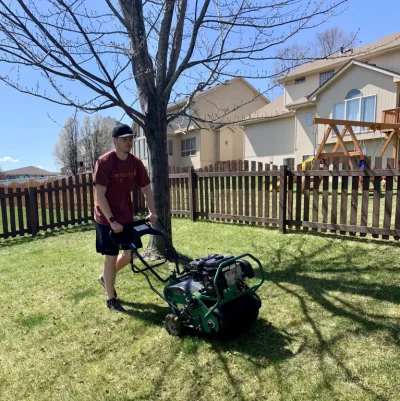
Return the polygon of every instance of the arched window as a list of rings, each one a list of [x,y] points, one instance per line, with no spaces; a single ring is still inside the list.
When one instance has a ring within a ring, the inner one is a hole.
[[[347,94],[344,101],[333,105],[333,119],[345,120],[360,121],[375,122],[376,99],[376,95],[368,96],[363,96],[362,92],[358,89],[352,89]],[[353,132],[358,132],[362,131],[361,127],[353,127]],[[343,127],[338,127],[340,131]]]
[[[345,99],[348,100],[346,99],[351,99],[359,97],[362,97],[362,92],[357,89],[353,89],[349,91]]]

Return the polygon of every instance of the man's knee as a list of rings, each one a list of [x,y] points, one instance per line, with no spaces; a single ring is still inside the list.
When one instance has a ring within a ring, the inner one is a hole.
[[[117,261],[118,255],[105,255],[105,265],[108,266],[115,266]]]

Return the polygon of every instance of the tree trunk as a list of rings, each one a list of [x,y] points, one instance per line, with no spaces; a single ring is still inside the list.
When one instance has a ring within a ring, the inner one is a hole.
[[[148,123],[146,129],[146,134],[149,153],[149,164],[151,183],[154,197],[156,213],[165,226],[167,232],[171,237],[170,191],[169,184],[168,158],[166,142],[167,140],[166,129],[167,131],[166,116],[161,112],[148,115]],[[165,244],[161,237],[152,235],[145,255],[155,258],[165,254]],[[161,227],[156,224],[156,229]]]

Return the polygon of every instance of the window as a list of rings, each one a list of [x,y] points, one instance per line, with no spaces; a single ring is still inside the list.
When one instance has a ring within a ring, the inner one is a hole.
[[[147,143],[145,138],[144,137],[133,141],[133,154],[140,159],[147,159],[148,155]]]
[[[331,70],[327,71],[320,73],[319,79],[319,83],[320,87],[322,85],[330,78],[334,75],[334,70]]]
[[[306,113],[305,116],[305,124],[306,126],[310,126],[313,125],[312,117],[312,113]]]
[[[305,77],[300,77],[302,78],[295,79],[295,84],[297,84],[304,83],[306,79]]]
[[[333,109],[333,119],[343,119],[357,121],[363,121],[374,122],[375,120],[376,99],[375,95],[363,97],[362,93],[357,89],[353,89],[348,92],[344,101],[339,103],[334,104]],[[360,127],[353,127],[353,132],[360,132],[366,128]],[[338,127],[339,131],[343,129],[343,127]]]
[[[196,138],[194,137],[192,138],[190,138],[181,140],[181,156],[183,157],[193,155],[197,154],[196,153]]]
[[[173,142],[172,140],[168,140],[168,155],[173,155]]]

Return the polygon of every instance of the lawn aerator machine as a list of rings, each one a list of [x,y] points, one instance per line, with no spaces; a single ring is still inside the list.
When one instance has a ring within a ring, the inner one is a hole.
[[[129,246],[133,254],[130,262],[132,270],[135,274],[143,274],[152,290],[162,298],[170,306],[172,313],[167,315],[165,319],[165,327],[170,335],[180,336],[187,327],[202,333],[216,333],[220,335],[227,335],[248,326],[257,319],[261,305],[261,301],[256,292],[264,281],[264,272],[260,262],[255,257],[248,253],[237,256],[216,254],[209,255],[193,260],[177,253],[165,230],[163,223],[159,221],[161,229],[156,229],[152,227],[147,219],[135,221],[131,234],[130,244],[119,243],[116,239],[117,235],[111,231],[110,236],[113,242],[122,249]],[[135,244],[143,235],[154,235],[163,237],[166,245],[166,259],[151,266],[140,254]],[[176,265],[165,279],[154,269],[170,261]],[[166,284],[162,293],[154,287],[147,272],[151,272],[158,280]],[[258,265],[259,277],[255,278],[255,273],[251,263],[247,259],[254,261]],[[133,255],[137,256],[144,266],[143,268],[135,265]],[[251,286],[245,282],[254,278]]]

